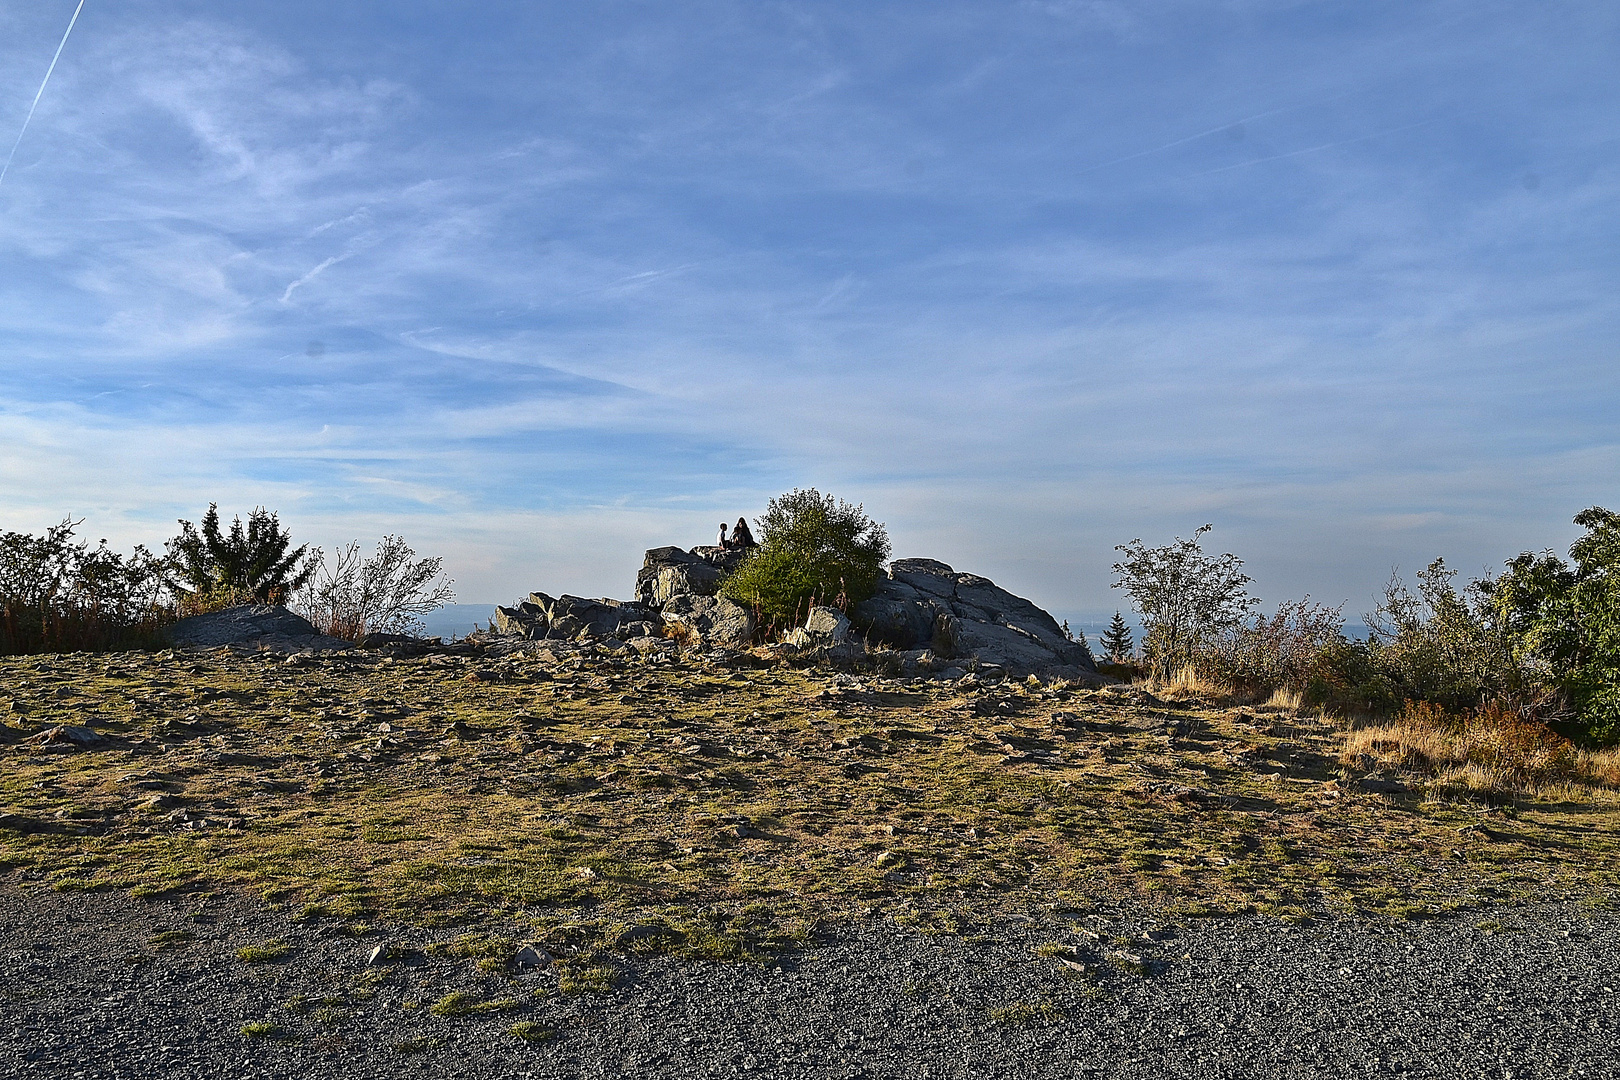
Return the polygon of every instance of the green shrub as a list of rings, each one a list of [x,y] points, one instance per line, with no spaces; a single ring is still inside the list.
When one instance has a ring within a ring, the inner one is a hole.
[[[1244,561],[1229,553],[1211,558],[1203,553],[1199,539],[1214,526],[1204,525],[1189,539],[1177,538],[1172,544],[1148,549],[1139,538],[1115,548],[1125,556],[1112,567],[1118,578],[1111,587],[1126,590],[1142,618],[1146,632],[1143,648],[1145,661],[1155,674],[1166,678],[1192,662],[1196,653],[1217,635],[1240,627],[1259,600],[1248,595],[1245,588],[1251,579],[1240,571]]]
[[[1588,531],[1570,546],[1571,565],[1549,552],[1523,554],[1508,562],[1506,572],[1497,580],[1481,583],[1481,590],[1508,637],[1513,661],[1531,678],[1540,678],[1566,698],[1582,735],[1605,745],[1620,742],[1620,515],[1595,506],[1577,514],[1573,521]]]
[[[798,489],[771,500],[760,520],[760,547],[722,586],[722,595],[754,610],[761,623],[773,629],[798,625],[813,604],[827,604],[847,609],[871,596],[891,548],[884,526],[866,517],[863,507],[808,489]]]

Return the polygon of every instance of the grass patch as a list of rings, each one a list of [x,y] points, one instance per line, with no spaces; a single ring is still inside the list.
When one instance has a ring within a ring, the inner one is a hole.
[[[241,1035],[249,1039],[279,1039],[283,1033],[281,1028],[272,1022],[265,1020],[243,1023],[239,1029]]]
[[[291,946],[277,938],[264,942],[243,946],[236,950],[236,956],[241,962],[253,964],[271,962],[285,957],[291,952]]]
[[[527,1042],[534,1043],[541,1043],[549,1041],[556,1037],[555,1031],[533,1021],[520,1021],[515,1023],[508,1029],[508,1033]]]
[[[1055,1024],[1062,1019],[1062,1012],[1049,1002],[1017,1002],[1002,1006],[994,1007],[988,1011],[991,1021],[1002,1026],[1024,1028]]]
[[[429,1007],[428,1011],[436,1016],[450,1018],[507,1011],[517,1007],[516,999],[483,1000],[477,995],[463,990],[447,994]]]

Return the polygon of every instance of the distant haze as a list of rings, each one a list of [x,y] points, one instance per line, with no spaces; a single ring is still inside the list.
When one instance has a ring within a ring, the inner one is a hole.
[[[329,547],[395,532],[445,561],[462,599],[506,603],[531,590],[626,597],[645,547],[698,544],[784,490],[811,485],[861,503],[890,529],[896,555],[935,557],[1064,613],[1129,608],[1108,586],[1116,543],[1164,543],[1212,521],[1209,548],[1242,555],[1266,605],[1309,594],[1359,620],[1394,567],[1409,576],[1438,555],[1470,577],[1523,550],[1567,547],[1581,507],[1620,504],[1620,175],[1620,6],[1599,2],[1195,3],[1190,0],[766,4],[342,4],[136,0],[84,7],[0,187],[0,528],[37,531],[72,513],[91,539],[157,545],[216,499],[225,515],[276,508],[297,539]],[[16,139],[77,0],[0,7],[0,147]]]

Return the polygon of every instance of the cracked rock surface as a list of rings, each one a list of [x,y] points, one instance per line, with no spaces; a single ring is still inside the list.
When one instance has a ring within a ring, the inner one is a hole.
[[[610,990],[565,995],[547,968],[487,969],[425,949],[430,931],[393,931],[381,962],[367,966],[379,938],[354,939],[222,893],[203,901],[137,900],[121,894],[63,894],[5,887],[0,902],[0,1077],[152,1077],[1017,1077],[1612,1076],[1620,1020],[1614,998],[1620,917],[1550,905],[1433,921],[1326,921],[1300,926],[1254,917],[1165,922],[1129,913],[1039,916],[953,934],[924,934],[882,918],[844,924],[809,948],[779,954],[759,965],[620,956]],[[240,959],[239,948],[279,940],[286,953],[256,964]]]

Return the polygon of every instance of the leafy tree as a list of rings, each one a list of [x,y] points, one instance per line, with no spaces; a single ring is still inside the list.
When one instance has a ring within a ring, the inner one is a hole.
[[[1130,595],[1147,631],[1143,648],[1148,662],[1158,676],[1167,677],[1191,660],[1196,649],[1214,635],[1240,626],[1259,600],[1248,595],[1245,588],[1252,579],[1241,572],[1242,560],[1229,553],[1213,557],[1204,554],[1199,541],[1214,526],[1207,524],[1198,529],[1190,540],[1177,537],[1172,544],[1150,549],[1139,538],[1115,548],[1126,556],[1112,567],[1118,578],[1111,587],[1123,589]]]
[[[1597,506],[1578,513],[1573,521],[1587,531],[1570,548],[1571,565],[1549,551],[1538,554],[1524,553],[1509,562],[1503,576],[1480,586],[1499,620],[1518,665],[1547,679],[1566,695],[1586,733],[1602,743],[1620,742],[1620,515]]]
[[[385,535],[369,558],[362,559],[358,540],[339,548],[330,567],[319,550],[314,557],[316,574],[300,594],[298,605],[311,622],[327,634],[358,641],[369,633],[419,633],[422,629],[421,616],[455,601],[451,579],[440,579],[443,560],[440,556],[416,560],[414,550],[399,536]]]
[[[722,585],[722,595],[756,610],[763,621],[777,626],[795,625],[812,604],[828,604],[847,609],[871,596],[891,548],[883,524],[872,521],[861,507],[811,489],[797,489],[772,499],[758,522],[760,528],[759,547]]]
[[[319,552],[311,557],[307,544],[290,551],[291,535],[281,528],[276,513],[255,507],[245,529],[239,516],[234,518],[228,534],[221,532],[217,504],[211,503],[199,530],[190,521],[180,520],[182,532],[167,543],[170,564],[177,579],[173,584],[189,607],[249,598],[257,602],[283,603],[290,594],[306,585],[314,573]]]
[[[1133,633],[1123,619],[1121,612],[1117,611],[1100,641],[1108,658],[1115,663],[1122,663],[1128,660],[1135,648]]]

